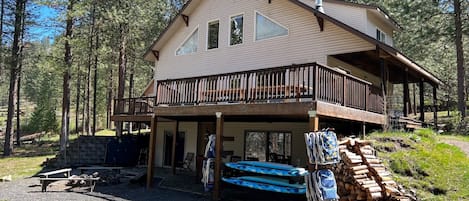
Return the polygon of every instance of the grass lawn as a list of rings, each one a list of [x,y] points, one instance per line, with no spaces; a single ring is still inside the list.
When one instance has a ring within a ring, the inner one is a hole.
[[[21,157],[0,158],[0,172],[0,177],[11,175],[13,180],[29,177],[33,176],[39,172],[42,168],[41,164],[47,159],[45,158],[51,158],[55,155],[42,155],[44,156]]]
[[[384,163],[394,172],[394,178],[398,183],[403,185],[408,189],[417,189],[417,197],[423,200],[469,200],[469,173],[468,169],[469,165],[469,157],[457,147],[441,142],[442,139],[448,138],[448,136],[439,136],[428,130],[423,130],[414,134],[406,133],[386,133],[382,134],[378,133],[372,134],[369,139],[377,140],[375,146],[379,152],[379,156],[383,159]],[[386,138],[401,139],[401,143],[386,142],[381,139]],[[456,137],[454,138],[467,140],[467,137]],[[392,152],[386,151],[385,147],[388,150],[397,150]],[[405,148],[408,144],[410,147]]]

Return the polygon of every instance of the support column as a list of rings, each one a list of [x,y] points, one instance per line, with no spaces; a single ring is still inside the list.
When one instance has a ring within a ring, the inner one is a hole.
[[[361,139],[363,139],[364,141],[366,134],[366,123],[364,122],[362,122],[362,135]]]
[[[157,118],[154,114],[152,117],[151,124],[151,128],[149,144],[147,170],[147,189],[151,188],[153,183],[154,166],[155,158],[155,152],[157,129]]]
[[[223,146],[222,148],[223,136],[223,132],[224,118],[221,112],[216,112],[216,142],[215,146],[216,154],[215,162],[214,183],[214,190],[212,196],[212,200],[216,201],[220,200],[220,193],[221,173],[221,161]]]
[[[385,60],[382,58],[379,59],[379,63],[381,74],[381,87],[383,99],[383,114],[385,117],[385,123],[383,126],[383,130],[387,132],[388,126],[387,105],[387,69]],[[378,50],[378,57],[379,55],[379,48]]]
[[[408,115],[409,95],[408,77],[408,70],[406,67],[404,74],[404,82],[403,89],[404,89],[403,110],[404,117],[407,117]]]
[[[425,108],[424,101],[424,82],[422,79],[419,83],[419,95],[420,101],[419,99],[420,104],[418,105],[420,105],[419,109],[420,113],[420,119],[418,119],[422,122],[426,121],[425,120],[424,113],[424,106]]]
[[[175,124],[173,137],[172,146],[172,153],[171,157],[172,173],[174,175],[176,175],[176,144],[179,131],[178,126],[179,128],[179,121],[176,121]]]
[[[319,118],[317,116],[317,111],[315,110],[311,110],[313,111],[308,111],[309,119],[309,130],[313,132],[319,131]]]
[[[438,119],[437,114],[438,110],[437,101],[437,88],[434,84],[433,86],[433,103],[434,119],[434,129],[437,130],[438,130]]]

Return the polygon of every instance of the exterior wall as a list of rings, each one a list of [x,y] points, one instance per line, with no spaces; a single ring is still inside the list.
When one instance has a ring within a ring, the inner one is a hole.
[[[179,122],[179,131],[185,133],[184,158],[188,152],[196,153],[197,139],[197,130],[198,126],[197,122]],[[164,157],[164,131],[169,131],[174,133],[174,128],[175,122],[158,122],[157,127],[157,134],[156,145],[155,150],[156,148],[156,153],[155,166],[159,167],[163,167]],[[194,155],[192,166],[193,171],[195,168],[195,161],[196,159]]]
[[[345,62],[329,56],[328,59],[327,65],[331,67],[336,67],[344,69],[348,71],[352,75],[364,80],[366,80],[370,82],[375,86],[380,86],[381,84],[381,78],[365,71]]]
[[[337,4],[324,2],[323,5],[325,13],[330,16],[356,29],[364,33],[367,33],[366,21],[367,21],[366,9],[352,6]],[[310,1],[313,2],[314,5],[314,1]]]
[[[274,1],[270,4],[266,1],[241,0],[233,1],[205,0],[190,15],[189,27],[181,26],[171,39],[160,50],[160,59],[156,67],[155,76],[156,80],[171,79],[216,74],[256,69],[311,62],[327,63],[327,55],[370,50],[376,48],[369,43],[325,20],[325,29],[321,33],[316,18],[310,12],[288,1]],[[255,10],[274,20],[289,29],[289,35],[254,42],[254,26]],[[229,47],[229,24],[230,16],[244,13],[244,44]],[[198,52],[189,55],[175,56],[175,51],[194,30],[199,27]],[[219,48],[206,51],[207,25],[208,21],[220,19]]]
[[[384,32],[387,35],[385,43],[391,46],[393,46],[393,29],[387,25],[386,26],[386,22],[379,17],[374,13],[368,11],[367,14],[367,19],[368,17],[367,24],[367,29],[365,33],[366,33],[374,38],[376,38],[376,30],[377,28]]]
[[[244,157],[244,137],[246,131],[283,131],[292,133],[292,159],[291,161],[293,165],[299,165],[303,166],[306,165],[306,148],[304,140],[304,132],[308,130],[308,123],[261,123],[239,122],[225,122],[224,127],[224,136],[231,136],[235,138],[235,141],[229,142],[224,142],[224,151],[234,151],[234,155]],[[172,131],[174,126],[174,122],[160,122],[157,126],[157,132],[156,155],[155,166],[162,167],[164,158],[164,130]],[[197,122],[181,122],[180,125],[179,130],[186,133],[185,146],[185,153],[190,152],[196,153],[197,139]],[[195,158],[194,161],[192,169],[195,169]],[[230,159],[226,158],[225,161]]]

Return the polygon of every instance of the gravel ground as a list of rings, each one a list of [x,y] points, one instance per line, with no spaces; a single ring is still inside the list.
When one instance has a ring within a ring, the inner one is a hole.
[[[469,143],[467,142],[455,140],[444,140],[445,143],[453,145],[459,147],[461,150],[465,152],[468,157],[469,155]]]
[[[204,201],[209,199],[203,196],[169,190],[158,188],[147,190],[142,186],[135,184],[123,184],[108,186],[104,186],[96,185],[95,192],[91,193],[84,189],[72,189],[69,191],[64,191],[64,184],[57,184],[54,186],[50,186],[47,188],[47,192],[41,192],[41,187],[37,178],[28,178],[17,181],[0,183],[0,201],[54,201],[58,200],[75,201],[90,201],[113,200],[134,200],[171,201]]]

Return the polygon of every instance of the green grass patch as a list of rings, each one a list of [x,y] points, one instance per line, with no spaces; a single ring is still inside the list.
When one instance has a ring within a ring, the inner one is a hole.
[[[469,157],[457,147],[443,143],[440,139],[448,136],[440,136],[435,134],[429,130],[422,130],[415,133],[375,133],[369,136],[369,139],[376,140],[375,145],[377,148],[379,156],[383,159],[385,164],[394,172],[394,178],[398,183],[403,185],[409,189],[416,189],[418,197],[423,200],[465,200],[469,199],[469,168]],[[383,149],[379,149],[380,146],[384,147],[388,147],[392,146],[397,147],[395,151],[387,151]],[[467,139],[464,137],[453,137],[457,139]],[[384,139],[393,139],[386,141]]]
[[[0,158],[0,172],[0,177],[11,175],[13,180],[29,177],[33,176],[40,172],[42,168],[42,164],[47,158],[51,158],[55,155],[42,155],[44,156],[24,157],[18,157]]]

